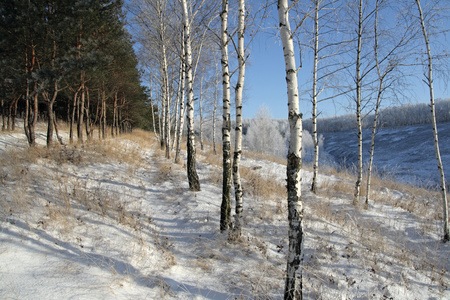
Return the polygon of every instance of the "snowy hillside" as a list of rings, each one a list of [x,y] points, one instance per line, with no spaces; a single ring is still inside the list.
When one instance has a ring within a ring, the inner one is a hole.
[[[378,170],[405,182],[422,184],[426,186],[437,186],[439,183],[439,177],[435,153],[432,129],[431,124],[426,124],[422,125],[406,126],[392,128],[382,128],[376,136],[375,145],[374,163],[378,168]],[[324,133],[324,151],[332,157],[335,163],[349,167],[357,163],[357,140],[354,131],[343,131],[345,132]],[[444,166],[445,171],[450,165],[450,123],[439,123],[438,126],[441,156]],[[363,131],[363,156],[366,162],[369,160],[369,154],[371,133],[368,129]]]
[[[198,149],[198,170],[203,190],[194,193],[189,191],[184,167],[165,160],[153,135],[139,131],[119,138],[47,150],[44,146],[44,127],[39,134],[39,147],[29,150],[22,131],[0,133],[0,299],[278,299],[282,298],[287,248],[287,218],[285,188],[285,165],[244,153],[243,162],[245,228],[242,239],[232,243],[218,230],[221,196],[221,156]],[[378,181],[368,210],[352,207],[351,199],[353,181],[345,172],[337,173],[331,169],[320,178],[320,193],[316,197],[307,191],[312,173],[304,171],[305,230],[303,287],[305,299],[450,299],[450,245],[441,243],[441,199],[431,191]]]

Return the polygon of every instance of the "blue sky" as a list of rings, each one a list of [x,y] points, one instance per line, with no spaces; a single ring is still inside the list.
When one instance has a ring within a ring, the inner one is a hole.
[[[245,88],[243,108],[243,118],[252,118],[261,106],[267,107],[275,119],[286,119],[288,115],[287,102],[287,96],[283,53],[280,39],[275,37],[276,29],[261,31],[251,45],[249,63],[246,69]],[[404,92],[408,95],[401,103],[393,103],[397,106],[401,104],[412,103],[429,103],[429,89],[423,81],[423,69],[419,68],[415,71],[416,77],[409,87],[404,88]],[[330,101],[323,102],[318,104],[318,109],[321,117],[328,117],[352,113],[354,112],[347,108],[349,103],[347,98],[342,97],[334,103]],[[301,90],[311,89],[311,57],[303,56],[303,68],[298,72],[299,88]],[[450,98],[450,93],[448,87],[449,82],[448,78],[438,78],[436,71],[434,74],[434,93],[435,99],[442,98]],[[303,100],[300,100],[300,109],[306,119],[311,117],[312,104],[309,100],[305,100],[308,95],[303,95]],[[440,37],[440,50],[444,49],[448,54],[448,42],[445,37]],[[276,24],[275,18],[268,22]],[[275,17],[275,9],[274,8],[273,13]]]
[[[260,36],[253,42],[250,53],[250,62],[247,66],[246,70],[245,87],[246,88],[243,109],[243,118],[253,118],[261,105],[267,107],[275,119],[286,119],[288,114],[287,103],[287,94],[285,78],[284,60],[281,43],[276,38],[265,33],[260,33]],[[344,107],[348,102],[344,99],[340,99],[340,103],[324,102],[318,105],[321,116],[325,117],[353,113]],[[429,102],[429,92],[427,86],[418,79],[416,84],[414,84],[412,94],[408,103]],[[444,81],[435,79],[435,98],[448,98],[450,94],[448,90],[448,80]],[[299,87],[301,90],[305,82],[310,82],[308,76],[311,76],[306,59],[303,69],[298,72]],[[300,100],[300,109],[306,119],[311,117],[311,105],[310,101]],[[308,85],[304,88],[311,88]]]
[[[277,38],[266,33],[261,33],[258,39],[253,42],[250,54],[250,62],[247,66],[246,71],[245,85],[246,89],[243,107],[243,118],[252,118],[261,106],[267,107],[275,119],[286,119],[288,115],[287,97],[287,93],[285,77],[285,66],[281,41],[275,40]],[[309,64],[304,61],[304,68],[298,72],[299,88],[300,90],[304,84],[310,85],[309,78],[304,78],[311,75],[308,69]],[[334,116],[336,108],[338,114],[343,114],[342,110],[330,103],[323,102],[320,106],[323,116]],[[311,105],[310,101],[300,100],[300,110],[304,114],[305,118],[309,118],[311,113]],[[310,86],[303,86],[304,90],[310,88]]]

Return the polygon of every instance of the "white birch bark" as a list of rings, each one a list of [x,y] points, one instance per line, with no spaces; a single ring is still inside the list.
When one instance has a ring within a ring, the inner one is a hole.
[[[242,219],[243,203],[242,195],[243,195],[240,173],[240,163],[242,151],[242,99],[245,75],[245,49],[244,45],[245,23],[245,0],[239,0],[239,14],[238,37],[238,52],[237,50],[239,68],[238,71],[238,77],[235,90],[236,121],[235,134],[235,148],[233,160],[233,176],[235,195],[236,206],[235,209],[235,227],[233,233],[234,237],[236,238],[241,236],[242,225],[243,221]]]
[[[161,98],[158,104],[160,106],[159,109],[159,126],[160,142],[160,146],[162,150],[164,149],[165,137],[165,110],[164,95],[160,95],[160,99]]]
[[[313,178],[311,187],[311,191],[316,194],[317,192],[317,186],[319,163],[319,142],[317,130],[317,99],[318,95],[317,90],[317,83],[318,63],[319,41],[319,8],[320,2],[319,0],[315,0],[315,5],[314,28],[314,53],[313,76],[313,86],[312,95],[313,97],[312,102],[313,106],[312,111],[312,124],[313,138],[314,148],[313,171]]]
[[[358,6],[358,11],[359,15],[358,20],[357,45],[356,70],[355,78],[356,86],[356,115],[357,127],[358,149],[357,177],[355,185],[354,195],[353,200],[353,205],[357,205],[359,203],[360,189],[362,181],[363,162],[362,159],[363,150],[362,145],[362,122],[361,111],[362,95],[361,60],[362,39],[363,29],[363,0],[360,0]]]
[[[175,163],[179,163],[180,161],[181,143],[182,132],[184,124],[184,109],[185,87],[185,67],[184,58],[182,58],[181,62],[180,73],[180,93],[179,118],[178,116],[179,122],[177,127],[176,138]],[[181,44],[181,52],[183,57],[185,56],[184,38],[184,34],[183,33],[182,38],[183,40]]]
[[[379,4],[380,0],[377,0],[376,5],[375,15],[374,32],[374,49],[375,61],[377,70],[378,78],[378,86],[377,99],[375,107],[373,125],[372,123],[371,141],[371,145],[369,155],[368,173],[367,176],[366,190],[365,209],[369,209],[368,208],[370,193],[371,182],[372,170],[374,153],[376,130],[377,132],[377,123],[382,96],[384,88],[384,80],[386,76],[391,70],[389,66],[382,74],[378,57],[378,20]]]
[[[164,91],[163,95],[164,105],[164,110],[165,114],[164,121],[165,119],[164,126],[164,135],[165,156],[168,160],[170,157],[170,99],[168,83],[168,75],[167,62],[165,46],[163,44],[163,53],[162,51],[163,57],[163,87]]]
[[[230,133],[231,129],[230,110],[230,80],[229,76],[228,53],[228,0],[222,0],[221,25],[221,57],[223,85],[223,121],[222,130],[223,152],[223,174],[222,197],[221,209],[220,230],[224,231],[229,229],[231,221],[231,174],[232,176],[231,167],[231,142]]]
[[[216,147],[216,133],[215,135],[216,127],[216,121],[217,103],[217,95],[218,73],[216,68],[216,81],[214,85],[214,90],[213,117],[212,122],[213,130],[212,134],[213,150],[215,155],[217,154]],[[217,69],[217,65],[216,63],[216,67]]]
[[[164,11],[164,2],[159,0],[157,10],[158,8],[159,26],[158,28],[160,40],[159,41],[160,45],[161,57],[160,66],[161,74],[162,106],[164,107],[163,128],[164,128],[163,133],[164,133],[161,137],[161,147],[165,149],[165,156],[168,160],[170,157],[170,99],[169,84],[168,65],[167,60],[166,37],[166,29]]]
[[[426,80],[425,81],[429,88],[431,113],[434,141],[435,151],[440,178],[440,185],[443,203],[443,242],[448,242],[450,238],[449,232],[448,219],[448,204],[446,190],[445,180],[445,176],[439,148],[438,135],[436,120],[435,110],[434,89],[433,91],[432,60],[431,50],[422,10],[420,0],[415,0],[418,8],[421,24],[422,31],[424,39],[426,46],[428,63],[427,68],[428,73],[429,74],[425,75]]]
[[[190,22],[187,5],[187,0],[182,0],[183,12],[183,17],[185,44],[185,54],[186,78],[187,88],[186,92],[187,100],[187,127],[188,131],[187,144],[187,173],[189,184],[189,189],[192,191],[200,191],[200,182],[196,170],[196,150],[195,146],[194,123],[194,98],[193,87],[192,64],[192,52],[191,47],[190,26]]]
[[[289,115],[288,115],[290,134],[287,162],[287,178],[288,210],[289,234],[289,247],[287,259],[287,269],[284,296],[285,299],[302,299],[302,267],[303,255],[302,251],[303,245],[303,207],[301,189],[301,173],[302,163],[301,159],[302,125],[302,116],[299,110],[299,103],[297,73],[295,58],[295,52],[292,33],[290,30],[288,0],[278,0],[278,11],[280,31],[282,41],[285,63]]]
[[[203,74],[201,80],[200,84],[200,88],[199,105],[199,118],[200,116],[199,125],[199,134],[200,146],[201,150],[204,150],[203,139],[203,118],[202,109],[203,91]]]

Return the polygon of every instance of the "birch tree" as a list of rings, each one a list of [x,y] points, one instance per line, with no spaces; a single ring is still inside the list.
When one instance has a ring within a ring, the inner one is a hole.
[[[359,200],[361,183],[362,183],[363,158],[362,135],[362,117],[361,113],[362,107],[362,94],[361,59],[362,44],[363,26],[363,0],[359,0],[358,7],[358,21],[357,38],[356,61],[355,84],[356,82],[356,116],[357,128],[358,150],[357,175],[357,179],[355,183],[355,188],[353,198],[353,204],[357,205]]]
[[[184,33],[185,49],[185,57],[186,79],[187,87],[186,85],[187,107],[187,128],[188,132],[187,143],[187,173],[189,184],[189,189],[192,191],[200,191],[200,183],[196,168],[196,154],[194,128],[194,103],[193,80],[192,60],[191,43],[190,21],[187,3],[187,0],[182,0]]]
[[[221,210],[220,229],[222,231],[228,230],[231,223],[231,178],[232,174],[231,165],[231,139],[230,134],[231,130],[230,107],[230,77],[228,61],[228,0],[222,0],[221,25],[221,54],[223,93],[223,123],[222,127],[223,159],[223,173],[222,196]]]
[[[399,69],[400,65],[408,55],[408,50],[413,33],[411,24],[407,23],[403,17],[399,23],[391,22],[390,29],[385,26],[380,29],[379,16],[384,9],[387,8],[388,1],[382,0],[376,0],[374,23],[374,59],[376,70],[375,91],[376,95],[375,106],[373,110],[374,117],[372,124],[371,140],[369,154],[369,161],[367,169],[367,174],[365,208],[367,209],[370,196],[372,170],[374,157],[375,141],[377,130],[380,109],[383,98],[386,98],[385,93],[389,90],[394,90],[395,83],[399,81],[403,74],[395,74],[395,71]],[[381,33],[388,32],[389,36]]]
[[[313,177],[311,187],[312,193],[317,193],[318,186],[319,162],[319,146],[320,142],[317,125],[319,114],[318,105],[322,102],[332,100],[339,95],[333,95],[326,97],[319,97],[322,93],[332,87],[333,78],[342,70],[342,66],[338,63],[336,57],[340,55],[348,41],[339,38],[336,34],[340,29],[340,23],[338,19],[341,7],[337,0],[312,0],[313,8],[311,13],[313,22],[313,28],[305,33],[307,36],[312,30],[312,45],[307,45],[312,48],[313,56],[312,85],[311,97],[312,107],[312,126],[311,130],[313,139],[314,152],[313,161]]]
[[[287,269],[284,296],[285,299],[302,299],[302,267],[303,255],[302,251],[303,245],[303,206],[301,190],[301,176],[302,162],[301,158],[302,126],[302,115],[299,110],[299,103],[297,73],[295,58],[295,52],[292,33],[289,21],[289,9],[287,0],[278,0],[278,6],[279,28],[283,47],[283,51],[285,62],[288,104],[289,114],[288,115],[290,134],[287,162],[287,178],[288,210],[289,234],[289,247],[287,261]]]
[[[443,242],[448,242],[450,238],[448,222],[448,203],[447,198],[445,176],[442,162],[440,152],[438,137],[438,133],[436,121],[435,103],[433,85],[433,62],[429,38],[428,39],[428,34],[421,5],[420,0],[415,0],[417,7],[423,36],[427,54],[427,61],[426,72],[424,75],[425,79],[424,81],[429,89],[430,104],[434,143],[436,157],[440,178],[440,187],[442,196],[443,206]]]
[[[387,75],[393,70],[393,66],[388,66],[384,72],[381,71],[380,63],[378,55],[378,47],[379,49],[378,40],[378,16],[380,4],[380,0],[377,0],[376,5],[375,17],[374,36],[374,47],[375,61],[377,70],[378,78],[378,87],[376,103],[374,113],[374,118],[372,127],[371,140],[371,145],[369,153],[369,159],[367,179],[366,188],[366,192],[365,207],[367,210],[369,201],[371,178],[372,172],[373,158],[375,143],[375,138],[377,127],[378,116],[383,93],[385,89],[384,85],[384,81]]]
[[[240,175],[240,163],[242,151],[242,99],[245,75],[245,49],[244,45],[245,23],[245,0],[239,0],[238,27],[238,47],[237,52],[239,68],[238,71],[238,77],[235,90],[236,121],[235,134],[235,148],[233,160],[233,176],[235,195],[236,206],[235,209],[235,226],[233,234],[235,238],[240,237],[242,229],[242,221],[243,201],[242,197],[243,193]]]
[[[314,17],[314,46],[313,80],[312,101],[313,105],[312,110],[312,126],[314,146],[313,172],[313,178],[311,188],[311,192],[316,193],[317,191],[318,170],[319,166],[319,142],[317,130],[317,95],[318,97],[317,88],[317,79],[319,56],[318,58],[319,50],[319,14],[320,2],[319,0],[315,0]]]
[[[178,97],[179,97],[179,114],[177,127],[176,132],[176,136],[175,159],[175,163],[180,163],[181,141],[182,133],[184,125],[185,101],[185,65],[183,57],[185,56],[184,38],[184,34],[182,34],[181,49],[181,55],[182,59],[180,61],[180,75],[179,82],[180,90],[179,88],[180,93]]]

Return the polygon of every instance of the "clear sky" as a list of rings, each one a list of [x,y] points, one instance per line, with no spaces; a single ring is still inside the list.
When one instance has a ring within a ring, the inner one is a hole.
[[[267,107],[275,119],[287,119],[288,114],[287,103],[287,93],[285,77],[284,60],[281,43],[275,37],[261,33],[257,40],[253,42],[250,53],[250,62],[247,66],[246,70],[245,87],[245,97],[243,107],[243,116],[245,119],[254,117],[260,106]],[[326,117],[351,113],[353,113],[344,107],[348,102],[344,99],[340,99],[341,103],[323,102],[318,105],[321,115]],[[429,102],[429,94],[428,87],[418,79],[416,84],[414,85],[410,103]],[[450,95],[448,88],[448,81],[435,80],[435,98],[448,98]],[[308,62],[304,60],[304,68],[298,72],[299,88],[302,89],[302,84],[310,85],[310,78],[306,78],[312,75],[308,69]],[[310,118],[312,105],[309,101],[300,100],[300,110],[304,115],[304,119]],[[304,88],[311,88],[307,86]]]
[[[243,106],[243,117],[247,119],[253,117],[260,106],[265,106],[269,108],[273,118],[282,119],[287,118],[287,94],[285,77],[284,60],[281,44],[273,38],[267,37],[266,39],[260,38],[254,41],[250,54],[250,62],[246,68],[245,89],[245,98]]]
[[[246,89],[243,107],[243,118],[252,118],[261,106],[268,107],[274,119],[287,119],[288,114],[287,97],[287,91],[285,77],[285,66],[281,40],[277,40],[275,36],[264,33],[261,33],[259,37],[252,43],[252,47],[250,53],[250,62],[247,66],[246,70],[245,87]],[[304,78],[312,75],[308,69],[309,65],[305,60],[303,69],[298,72],[299,88],[304,89],[312,88],[304,84],[311,85],[309,78]],[[334,116],[336,109],[343,111],[331,103],[321,103],[321,110],[325,116]],[[300,100],[300,110],[305,116],[305,118],[309,118],[311,113],[311,101]],[[346,112],[338,112],[339,115]]]
[[[274,36],[276,30],[272,30],[272,33],[260,32],[251,45],[249,63],[246,68],[245,87],[243,110],[243,116],[245,119],[252,118],[261,106],[267,107],[272,115],[274,119],[287,119],[288,114],[287,103],[287,93],[285,77],[284,60],[282,48],[280,39]],[[407,89],[408,98],[401,103],[429,103],[429,89],[423,81],[422,70],[417,70],[417,77]],[[327,101],[318,104],[319,117],[328,117],[352,113],[354,112],[348,109],[348,99],[343,97],[335,102]],[[303,68],[298,72],[299,88],[301,90],[311,89],[311,57],[303,56]],[[440,78],[434,72],[434,93],[435,99],[442,98],[450,98],[450,92],[448,88],[449,80]],[[307,99],[309,95],[303,95],[300,101],[300,109],[306,119],[311,118],[312,103]],[[448,41],[441,41],[445,46]],[[393,105],[400,105],[400,103],[396,103]],[[298,64],[298,58],[295,63]]]

